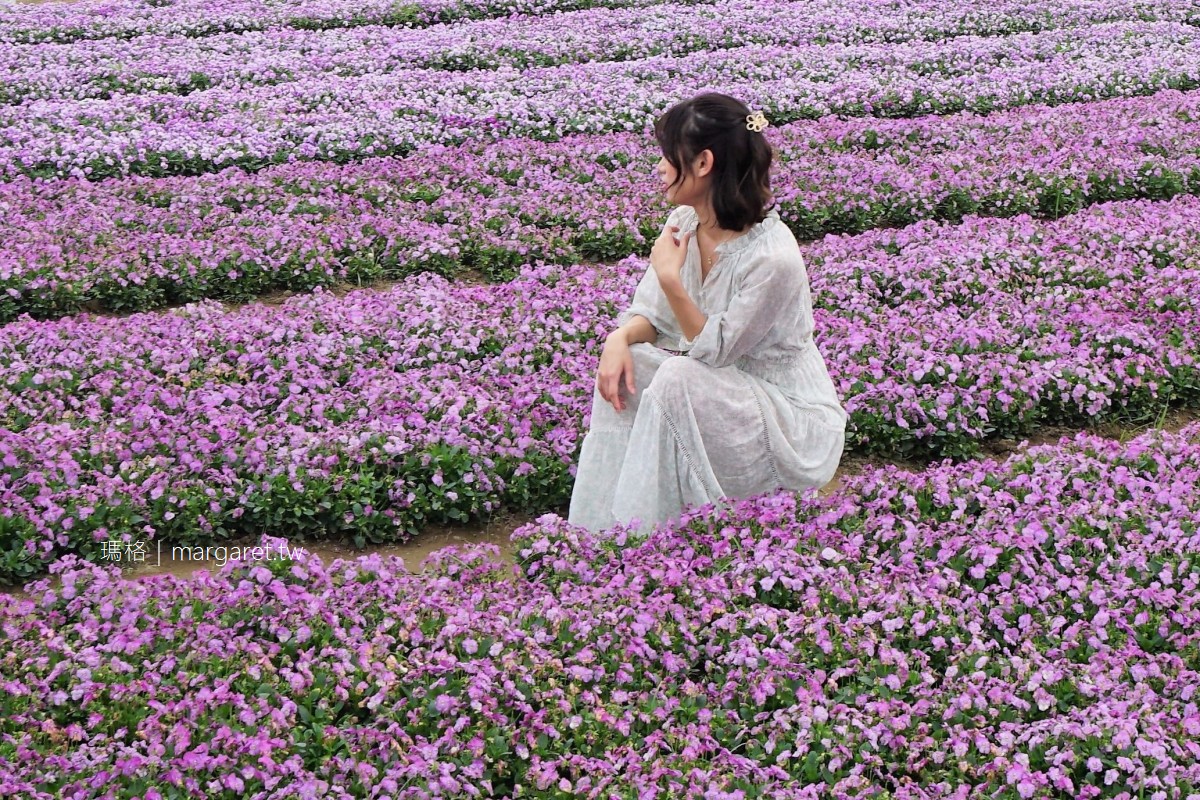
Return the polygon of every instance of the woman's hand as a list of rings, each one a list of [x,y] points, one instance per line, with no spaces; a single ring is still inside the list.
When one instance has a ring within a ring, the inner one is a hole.
[[[679,226],[670,226],[660,236],[653,247],[650,256],[650,262],[662,287],[671,286],[680,283],[680,273],[687,254],[687,248],[694,231],[688,231],[676,244],[675,233],[679,230]]]
[[[623,381],[630,394],[635,394],[633,361],[629,346],[623,334],[617,330],[606,339],[601,355],[597,378],[597,386],[602,398],[611,403],[617,412],[623,411],[626,405],[620,395],[621,385]]]

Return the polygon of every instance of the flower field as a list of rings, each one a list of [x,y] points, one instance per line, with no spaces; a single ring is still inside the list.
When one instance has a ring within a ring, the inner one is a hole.
[[[0,584],[26,583],[27,598],[0,592],[0,798],[129,800],[473,797],[1200,800],[1200,421],[1171,432],[1153,426],[1170,410],[1200,410],[1200,8],[1171,0],[886,1],[396,0],[89,0],[0,8]],[[643,537],[621,527],[595,536],[563,522],[603,339],[630,298],[669,209],[657,187],[651,121],[672,103],[702,90],[726,91],[768,116],[779,215],[800,241],[814,300],[816,339],[850,419],[846,452],[863,465],[827,493],[759,495],[725,508],[701,507]],[[422,573],[377,555],[325,564],[314,557],[238,562],[191,580],[130,581],[102,556],[111,543],[348,540],[360,547],[412,540],[434,524],[469,524],[505,510],[540,515],[514,533],[515,565],[489,560],[487,548],[440,551]],[[1064,428],[1082,432],[996,460],[986,447]],[[1120,439],[1081,429],[1125,425]]]
[[[1200,791],[1200,603],[1200,425],[1175,434],[1145,435],[1126,444],[1085,436],[1023,451],[1006,462],[947,463],[913,475],[890,467],[867,470],[829,498],[759,497],[728,510],[698,509],[679,525],[635,542],[620,530],[596,538],[549,516],[517,531],[517,567],[445,550],[425,573],[409,574],[395,558],[236,564],[190,582],[134,583],[70,557],[56,565],[61,585],[31,584],[32,599],[4,607],[5,652],[0,787],[21,797],[556,797],[597,796],[989,798],[1191,796]]]

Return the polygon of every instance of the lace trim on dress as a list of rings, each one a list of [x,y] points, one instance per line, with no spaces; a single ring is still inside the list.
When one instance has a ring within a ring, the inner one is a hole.
[[[714,252],[722,254],[738,252],[779,224],[782,224],[777,209],[773,209],[767,212],[765,218],[746,233],[726,242],[717,245]],[[681,213],[679,236],[689,231],[695,231],[698,225],[698,216],[694,208],[690,206],[679,206],[686,210]]]
[[[758,388],[746,373],[741,373],[753,396],[759,412],[760,417],[763,446],[767,455],[769,468],[774,479],[776,487],[783,487],[784,485],[777,468],[777,463],[774,451],[771,445],[765,410]]]
[[[717,495],[705,479],[704,475],[697,467],[696,462],[685,445],[676,425],[671,416],[656,396],[651,395],[651,401],[656,409],[662,416],[671,432],[676,444],[684,458],[690,470],[704,489],[706,496],[710,498]]]

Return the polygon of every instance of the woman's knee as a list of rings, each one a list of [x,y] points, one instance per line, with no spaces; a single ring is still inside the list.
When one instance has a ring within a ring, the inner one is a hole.
[[[703,379],[704,365],[687,356],[673,356],[661,362],[648,389],[661,403],[671,408],[681,403],[687,404],[690,392]]]

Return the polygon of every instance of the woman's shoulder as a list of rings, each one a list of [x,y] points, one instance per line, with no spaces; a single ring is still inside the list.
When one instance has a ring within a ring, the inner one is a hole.
[[[800,246],[788,226],[776,218],[773,222],[768,222],[768,227],[746,249],[745,256],[742,260],[742,269],[747,272],[757,272],[766,271],[779,274],[779,278],[789,285],[807,282],[806,264]]]
[[[667,220],[667,224],[674,225],[694,220],[696,213],[692,206],[682,205],[677,205],[669,214]]]
[[[762,223],[762,235],[755,237],[749,248],[757,253],[777,261],[794,262],[803,267],[803,259],[800,246],[791,229],[779,217],[777,213],[769,213]]]

